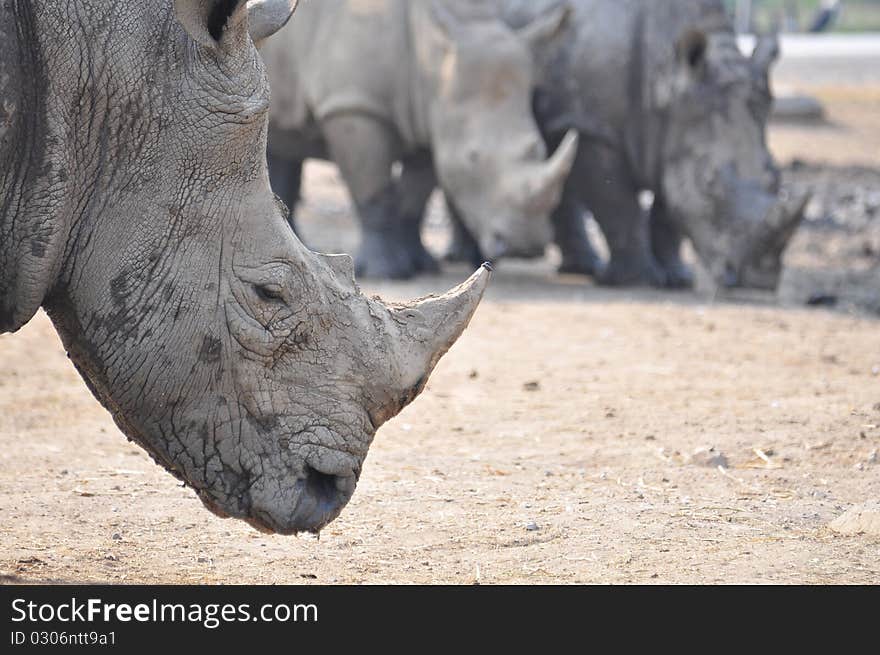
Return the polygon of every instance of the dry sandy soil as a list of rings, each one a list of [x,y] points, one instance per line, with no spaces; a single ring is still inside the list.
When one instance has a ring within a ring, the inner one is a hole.
[[[44,314],[16,335],[0,336],[0,580],[7,582],[452,583],[880,583],[880,537],[836,534],[827,525],[853,505],[880,497],[880,325],[873,308],[880,244],[871,202],[833,195],[854,178],[862,191],[878,193],[878,93],[825,89],[832,120],[827,127],[775,126],[771,142],[782,160],[805,159],[791,174],[820,182],[833,200],[864,205],[830,218],[820,205],[792,247],[783,302],[761,297],[720,302],[697,294],[601,291],[582,278],[553,276],[552,261],[503,263],[471,328],[438,367],[424,395],[378,433],[353,502],[318,538],[267,537],[239,522],[219,520],[123,437],[77,376]],[[333,250],[351,247],[356,240],[344,194],[328,166],[310,168],[306,204],[300,213],[307,241]],[[450,286],[468,273],[453,267],[442,278],[366,287],[389,297],[416,295]],[[803,308],[803,299],[816,293],[839,298],[838,311]],[[433,220],[429,237],[440,246],[439,220]]]

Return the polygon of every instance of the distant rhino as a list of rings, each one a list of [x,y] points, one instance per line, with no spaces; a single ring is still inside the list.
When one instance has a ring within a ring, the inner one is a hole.
[[[686,235],[718,285],[774,289],[780,280],[782,251],[802,219],[807,196],[799,193],[790,197],[779,194],[779,173],[766,146],[765,133],[771,99],[768,71],[778,52],[775,38],[762,39],[750,59],[741,54],[723,1],[713,0],[569,0],[574,12],[566,34],[540,50],[537,76],[536,115],[550,146],[575,127],[582,138],[579,153],[555,218],[556,240],[563,253],[562,270],[598,275],[603,283],[614,285],[642,283],[673,287],[690,286],[693,276],[680,257],[681,240]],[[544,0],[499,0],[512,26],[525,25],[555,3]],[[593,212],[609,245],[610,261],[603,267],[587,238],[582,217],[585,207]],[[465,230],[458,228],[455,256],[471,259],[481,256]],[[640,209],[639,196],[643,190],[655,194],[650,218]]]
[[[483,268],[466,283],[443,297],[390,306],[363,297],[354,282],[350,257],[312,254],[290,232],[284,210],[270,191],[265,155],[269,93],[264,67],[251,40],[260,41],[287,22],[296,0],[263,0],[247,3],[242,0],[178,0],[62,2],[55,0],[0,0],[0,333],[16,331],[44,306],[79,372],[125,434],[196,491],[206,506],[217,514],[242,518],[260,530],[283,533],[319,530],[336,517],[352,495],[375,430],[409,403],[424,387],[432,368],[466,327],[490,276]]]
[[[489,0],[325,0],[302,5],[295,23],[262,49],[273,89],[268,152],[272,187],[291,208],[298,202],[303,161],[308,158],[332,159],[338,165],[353,198],[362,229],[362,241],[356,260],[359,275],[402,279],[437,266],[422,244],[418,229],[425,206],[438,181],[488,260],[505,255],[542,255],[553,234],[549,218],[558,203],[577,150],[577,133],[570,132],[550,159],[532,112],[534,48],[558,35],[567,11],[555,7],[537,14],[515,31],[504,24],[498,6]],[[403,164],[398,175],[393,174],[396,162]]]

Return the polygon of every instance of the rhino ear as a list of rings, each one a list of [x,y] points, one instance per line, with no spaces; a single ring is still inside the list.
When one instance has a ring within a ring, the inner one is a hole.
[[[518,29],[517,32],[534,50],[562,33],[567,24],[572,12],[572,7],[567,1],[551,7],[543,12],[526,25]]]
[[[249,0],[248,5],[248,25],[252,40],[259,47],[263,41],[285,26],[293,14],[298,4],[298,0]]]
[[[689,29],[680,36],[675,45],[676,57],[680,65],[684,67],[693,75],[699,75],[705,70],[706,58],[708,47],[708,37],[704,31],[697,29]]]
[[[215,50],[235,44],[240,44],[247,30],[247,0],[174,0],[174,9],[177,20],[194,40],[207,49]]]
[[[444,3],[437,0],[432,1],[430,7],[430,13],[434,22],[441,30],[448,39],[452,40],[461,31],[462,27],[461,21],[457,15]]]
[[[759,38],[757,42],[751,58],[751,62],[754,72],[761,76],[768,76],[770,68],[779,57],[780,53],[780,48],[778,35],[774,33],[769,35],[764,35]]]

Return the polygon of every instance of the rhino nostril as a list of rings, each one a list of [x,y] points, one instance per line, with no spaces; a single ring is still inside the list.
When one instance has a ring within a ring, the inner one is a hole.
[[[306,470],[306,489],[313,498],[321,503],[335,503],[341,494],[337,483],[339,477],[334,475],[323,473],[307,465]]]
[[[493,233],[489,250],[486,254],[490,260],[494,262],[503,257],[508,253],[509,247],[505,238],[499,233]]]

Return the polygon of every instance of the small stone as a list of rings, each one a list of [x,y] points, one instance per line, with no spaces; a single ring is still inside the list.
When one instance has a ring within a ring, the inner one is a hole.
[[[527,531],[536,531],[540,530],[540,527],[534,522],[530,522],[525,525]]]
[[[530,392],[535,392],[540,390],[540,382],[536,381],[526,382],[523,386],[523,390]]]
[[[807,298],[806,304],[811,307],[835,307],[839,301],[838,297],[832,294],[816,293]]]
[[[880,501],[869,501],[862,504],[853,506],[843,514],[829,523],[829,528],[836,533],[843,535],[866,535],[880,538]]]
[[[714,447],[705,447],[697,448],[694,452],[688,459],[688,463],[693,465],[714,468],[720,467],[728,468],[728,460],[724,454]]]
[[[122,535],[119,533],[113,533],[112,535],[112,539],[115,540],[122,540]]]

